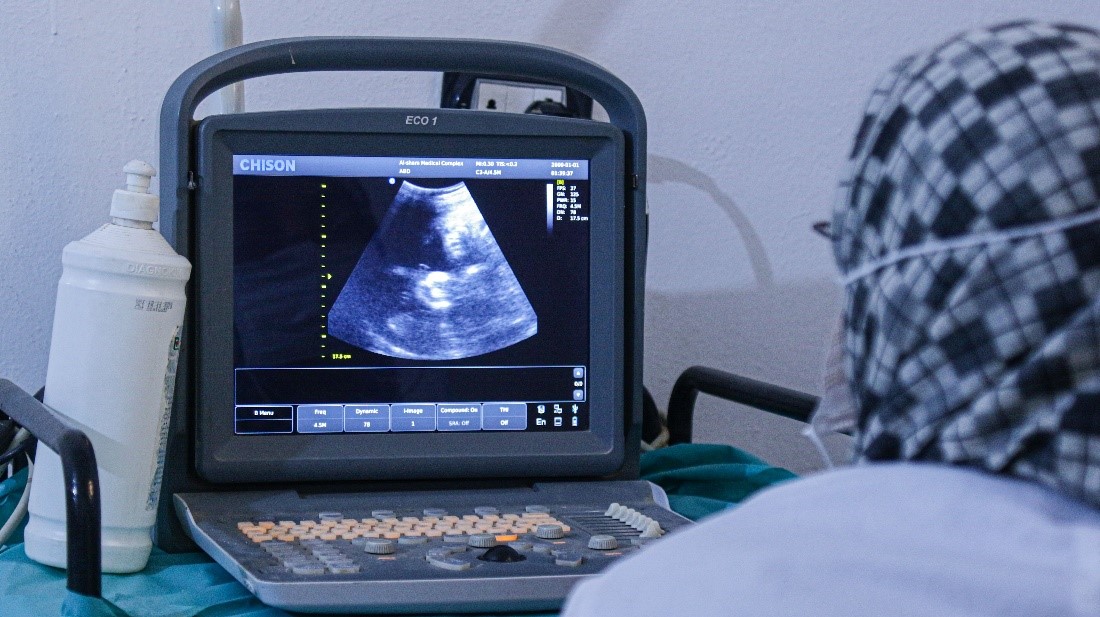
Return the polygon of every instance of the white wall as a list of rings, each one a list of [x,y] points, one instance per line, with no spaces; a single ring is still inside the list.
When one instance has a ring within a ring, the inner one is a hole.
[[[691,364],[708,364],[797,388],[814,391],[825,342],[840,305],[827,243],[808,231],[812,222],[827,217],[839,171],[871,82],[895,59],[970,26],[1028,17],[1072,21],[1100,27],[1100,1],[1086,0],[1057,2],[945,0],[923,2],[870,0],[837,2],[589,0],[403,2],[324,0],[310,2],[244,0],[245,42],[296,35],[370,35],[497,38],[553,45],[588,57],[620,76],[640,97],[649,115],[651,232],[646,317],[646,384],[664,401],[678,372]],[[43,384],[61,248],[103,223],[121,165],[135,157],[157,163],[158,110],[164,91],[182,70],[210,53],[209,2],[25,0],[0,4],[0,364],[0,374],[31,390]],[[366,76],[268,77],[248,85],[249,109],[352,105],[436,105],[439,79],[430,75]],[[808,469],[818,462],[792,423],[725,411],[704,399],[696,423],[696,440],[730,441],[794,469]]]

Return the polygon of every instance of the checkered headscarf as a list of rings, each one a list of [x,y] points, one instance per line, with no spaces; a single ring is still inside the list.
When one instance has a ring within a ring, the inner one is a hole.
[[[846,285],[846,359],[859,421],[855,446],[857,460],[919,459],[974,466],[1033,479],[1100,506],[1100,38],[1095,31],[1078,27],[1015,23],[959,35],[932,51],[904,59],[876,86],[859,130],[833,215],[834,251]]]

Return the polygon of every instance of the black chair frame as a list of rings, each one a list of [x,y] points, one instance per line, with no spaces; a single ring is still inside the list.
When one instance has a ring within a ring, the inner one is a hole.
[[[708,367],[694,366],[685,370],[676,381],[670,396],[667,418],[669,434],[669,444],[691,443],[695,402],[699,393],[704,393],[802,422],[808,422],[819,401],[819,397],[810,394]]]
[[[59,455],[62,463],[66,495],[67,575],[67,589],[75,593],[94,598],[101,598],[101,514],[98,472],[92,443],[83,432],[69,425],[67,421],[37,399],[8,380],[0,378],[0,410],[35,436],[40,444],[44,444]]]

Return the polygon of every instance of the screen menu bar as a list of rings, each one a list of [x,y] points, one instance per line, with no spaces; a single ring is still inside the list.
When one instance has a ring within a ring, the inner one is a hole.
[[[235,433],[240,435],[257,434],[295,434],[431,432],[558,430],[586,430],[588,422],[586,402],[537,403],[517,402],[495,402],[491,403],[434,403],[299,405],[237,406],[235,410]]]
[[[431,178],[457,178],[565,180],[588,180],[589,164],[587,160],[417,157],[304,156],[290,155],[256,155],[240,154],[233,156],[233,175],[350,177]]]

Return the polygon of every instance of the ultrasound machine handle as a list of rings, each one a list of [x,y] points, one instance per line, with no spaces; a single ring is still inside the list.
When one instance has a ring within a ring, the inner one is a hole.
[[[626,84],[596,64],[570,53],[537,45],[499,41],[352,37],[305,37],[263,41],[232,48],[201,61],[183,73],[170,87],[161,108],[161,232],[185,256],[190,234],[186,226],[191,196],[189,173],[191,164],[190,133],[195,109],[204,98],[224,87],[246,79],[277,74],[322,71],[453,71],[486,74],[517,75],[564,86],[583,92],[604,107],[612,124],[623,131],[627,145],[627,168],[636,207],[644,206],[646,135],[645,117],[640,101]],[[638,216],[634,232],[644,238],[644,222]]]
[[[625,83],[601,67],[581,57],[549,47],[515,42],[367,37],[306,37],[262,41],[233,48],[204,59],[184,72],[169,88],[160,111],[161,234],[185,257],[191,254],[194,188],[192,127],[195,110],[202,100],[222,88],[242,80],[276,74],[327,71],[400,71],[459,72],[517,77],[564,86],[587,95],[606,109],[610,123],[623,133],[625,146],[624,191],[626,213],[625,245],[629,253],[623,257],[629,326],[626,357],[626,375],[637,373],[637,385],[628,396],[625,432],[628,445],[641,441],[641,417],[642,401],[640,378],[642,358],[644,288],[648,218],[646,202],[646,120],[640,100]],[[186,392],[176,400],[186,405]],[[637,463],[627,473],[637,476]],[[189,370],[183,365],[181,375]]]

